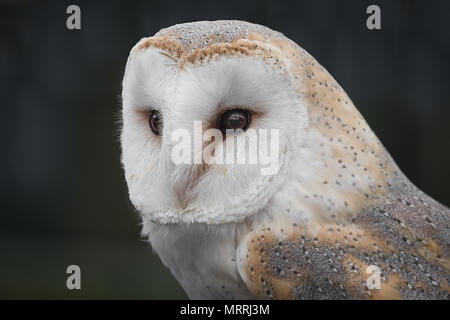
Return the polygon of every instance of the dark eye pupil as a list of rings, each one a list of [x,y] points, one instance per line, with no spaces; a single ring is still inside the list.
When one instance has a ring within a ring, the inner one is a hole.
[[[229,110],[223,113],[221,119],[221,128],[224,132],[228,129],[238,130],[239,129],[245,130],[247,129],[249,125],[251,120],[251,116],[249,112],[245,110],[237,109],[232,109],[234,110]]]
[[[159,111],[152,111],[149,120],[149,124],[152,131],[155,135],[160,136],[162,133],[162,120]]]

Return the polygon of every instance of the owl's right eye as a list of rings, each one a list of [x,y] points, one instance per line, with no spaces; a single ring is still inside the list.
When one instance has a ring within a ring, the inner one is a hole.
[[[162,129],[163,125],[162,121],[162,117],[159,111],[155,110],[152,110],[149,119],[149,125],[152,131],[155,135],[160,136],[162,133]]]

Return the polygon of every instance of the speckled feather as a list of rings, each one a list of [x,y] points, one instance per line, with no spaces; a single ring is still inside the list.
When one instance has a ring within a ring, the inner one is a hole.
[[[153,37],[141,40],[133,50],[131,56],[149,47],[156,47],[175,60],[181,69],[187,64],[203,64],[225,55],[261,56],[266,63],[282,71],[295,85],[295,89],[307,104],[310,126],[306,147],[310,151],[303,156],[305,174],[299,172],[298,181],[285,185],[269,203],[266,209],[236,225],[236,267],[251,296],[259,298],[292,299],[449,299],[450,285],[450,217],[449,210],[419,190],[404,176],[343,90],[328,72],[304,50],[281,34],[262,26],[239,21],[217,21],[181,24],[160,31]],[[380,290],[370,290],[366,287],[367,267],[375,264],[383,271]]]

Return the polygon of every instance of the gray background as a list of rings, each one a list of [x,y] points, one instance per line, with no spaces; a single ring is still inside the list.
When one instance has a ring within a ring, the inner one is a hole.
[[[448,206],[450,202],[449,100],[450,38],[449,1],[349,1],[322,0],[294,1],[178,1],[157,1],[0,1],[0,103],[1,107],[0,210],[0,298],[186,298],[184,292],[140,236],[139,218],[128,200],[127,191],[119,161],[118,120],[122,76],[129,50],[141,38],[173,24],[198,20],[239,19],[266,25],[283,33],[301,45],[329,70],[346,91],[407,176],[424,191]],[[82,269],[82,291],[70,291],[65,288],[66,266],[77,263]],[[366,9],[369,4],[379,4],[382,11],[382,31],[370,31],[365,27]],[[77,3],[82,9],[82,31],[66,30],[66,6]]]

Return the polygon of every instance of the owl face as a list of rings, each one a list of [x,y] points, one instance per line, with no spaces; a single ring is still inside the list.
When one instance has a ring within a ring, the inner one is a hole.
[[[160,223],[196,222],[213,223],[236,222],[261,211],[289,174],[292,159],[296,158],[295,151],[305,138],[305,131],[308,126],[307,112],[301,98],[293,88],[294,78],[274,57],[273,62],[258,55],[217,54],[212,58],[200,63],[184,63],[181,67],[179,59],[156,47],[142,48],[138,43],[132,51],[125,71],[122,96],[123,100],[122,161],[131,201],[143,216]],[[278,154],[273,158],[276,162],[276,169],[270,174],[264,174],[264,169],[273,164],[259,158],[250,164],[251,138],[256,133],[258,144],[257,155],[261,155],[262,145]],[[245,163],[207,162],[200,155],[201,163],[194,160],[208,148],[213,157],[222,149],[224,156],[246,152]],[[173,161],[181,142],[179,132],[188,137],[182,141],[192,149],[184,149],[183,162]],[[229,150],[226,146],[227,141],[239,138],[246,142],[244,149]],[[231,129],[232,135],[211,138],[209,132],[227,133],[226,129]],[[278,132],[277,140],[270,134]],[[196,142],[203,141],[200,148]],[[264,129],[267,135],[259,134]],[[200,136],[198,131],[199,123],[201,131]]]

